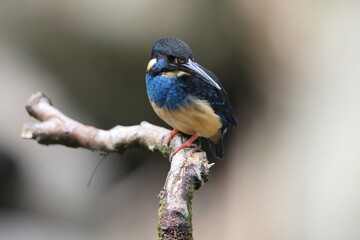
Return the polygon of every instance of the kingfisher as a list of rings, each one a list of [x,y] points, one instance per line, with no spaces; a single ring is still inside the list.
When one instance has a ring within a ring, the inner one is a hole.
[[[209,145],[211,151],[217,159],[223,159],[223,139],[227,130],[230,125],[237,126],[237,120],[235,117],[226,92],[218,78],[210,71],[194,61],[194,57],[191,48],[183,41],[176,38],[164,38],[154,42],[151,54],[151,58],[146,69],[146,84],[148,97],[152,107],[159,117],[174,129],[170,134],[168,141],[168,145],[176,134],[180,132],[191,136],[188,140],[175,150],[171,155],[171,158],[182,149],[197,146],[192,143],[199,137],[205,138]]]

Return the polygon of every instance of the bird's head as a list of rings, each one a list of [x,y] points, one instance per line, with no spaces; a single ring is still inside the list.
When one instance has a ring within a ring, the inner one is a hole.
[[[202,80],[207,82],[217,88],[221,89],[218,83],[211,77],[207,74],[199,64],[195,63],[192,51],[188,45],[184,41],[174,38],[164,38],[155,42],[152,49],[151,55],[151,59],[148,64],[146,72],[155,75],[163,74],[163,75],[171,77],[181,77],[185,75],[192,75]]]

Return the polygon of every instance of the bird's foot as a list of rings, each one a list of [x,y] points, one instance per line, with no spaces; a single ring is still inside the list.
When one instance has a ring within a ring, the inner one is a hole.
[[[197,147],[197,145],[192,143],[198,138],[198,135],[197,134],[193,134],[189,140],[184,143],[176,149],[175,150],[171,155],[171,157],[173,157],[181,150],[185,148],[193,147]]]
[[[173,129],[170,134],[167,142],[167,146],[169,146],[173,137],[178,133],[181,132],[179,130],[175,129]]]

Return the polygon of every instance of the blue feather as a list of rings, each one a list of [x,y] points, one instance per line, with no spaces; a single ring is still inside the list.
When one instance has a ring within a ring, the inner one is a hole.
[[[181,82],[177,77],[168,78],[168,77],[162,75],[152,76],[149,74],[146,75],[147,93],[150,101],[160,108],[163,108],[171,110],[178,110],[180,106],[184,107],[189,104],[191,106],[191,96],[186,93],[185,88],[185,83]]]

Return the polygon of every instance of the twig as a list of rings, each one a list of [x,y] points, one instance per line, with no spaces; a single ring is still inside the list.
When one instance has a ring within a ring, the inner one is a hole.
[[[183,135],[174,137],[169,147],[166,145],[170,130],[144,122],[139,125],[124,127],[126,126],[116,126],[109,130],[103,130],[82,124],[68,117],[52,106],[51,101],[42,93],[38,92],[31,96],[26,105],[26,109],[29,114],[40,121],[42,123],[24,123],[21,136],[25,139],[33,139],[43,145],[59,144],[71,147],[80,147],[92,150],[96,150],[108,152],[119,152],[121,153],[130,148],[141,148],[159,152],[168,158],[172,150],[186,141]],[[192,214],[191,202],[193,198],[194,191],[207,181],[209,168],[212,167],[208,163],[205,152],[199,149],[187,149],[182,150],[171,159],[171,167],[164,186],[159,196],[160,200],[158,232],[158,239],[162,240],[167,239],[193,239],[192,232]]]

